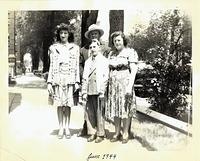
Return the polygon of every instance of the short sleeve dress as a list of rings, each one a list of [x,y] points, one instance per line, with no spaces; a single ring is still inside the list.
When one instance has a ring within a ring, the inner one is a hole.
[[[50,66],[48,78],[47,82],[52,84],[54,89],[54,106],[67,106],[72,107],[74,104],[74,99],[73,95],[74,91],[74,85],[76,82],[80,82],[79,71],[79,47],[76,45],[72,43],[65,45],[58,43],[53,45],[49,48],[50,62]]]
[[[136,108],[135,95],[133,87],[133,85],[131,85],[132,89],[132,97],[131,101],[126,98],[126,92],[130,86],[129,84],[130,82],[131,71],[130,67],[130,63],[137,63],[138,59],[138,56],[135,50],[133,49],[128,48],[124,48],[121,52],[115,51],[111,51],[108,57],[109,61],[113,63],[110,63],[110,70],[108,88],[107,104],[105,110],[105,115],[107,119],[112,120],[115,116],[123,119],[124,118],[132,117],[132,110]],[[111,64],[115,64],[115,67],[111,65]]]

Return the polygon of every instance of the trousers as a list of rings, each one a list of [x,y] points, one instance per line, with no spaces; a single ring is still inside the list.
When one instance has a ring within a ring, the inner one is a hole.
[[[85,118],[87,125],[87,131],[88,135],[92,135],[103,136],[105,135],[105,125],[104,114],[105,110],[104,101],[99,99],[98,95],[88,95],[87,104],[86,102]]]

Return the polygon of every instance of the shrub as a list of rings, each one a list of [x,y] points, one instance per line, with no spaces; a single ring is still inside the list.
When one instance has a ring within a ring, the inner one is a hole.
[[[145,79],[144,82],[144,89],[148,90],[149,100],[152,105],[152,109],[170,116],[177,117],[182,114],[185,110],[183,110],[187,107],[187,103],[188,104],[186,95],[189,94],[190,81],[191,73],[191,67],[188,65],[177,65],[173,64],[173,61],[166,61],[163,59],[157,58],[159,59],[155,59],[152,63],[153,69],[146,72],[146,77],[152,79]]]

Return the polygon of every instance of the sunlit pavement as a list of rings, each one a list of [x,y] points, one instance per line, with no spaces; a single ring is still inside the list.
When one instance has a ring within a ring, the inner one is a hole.
[[[133,160],[127,156],[135,156],[139,150],[146,151],[147,149],[141,145],[139,141],[135,139],[131,139],[127,144],[123,144],[120,142],[112,143],[107,139],[100,143],[88,143],[86,138],[76,136],[82,127],[83,121],[83,108],[80,106],[76,106],[72,108],[71,121],[70,129],[72,134],[72,139],[58,139],[56,135],[58,126],[57,121],[56,109],[49,105],[48,104],[48,93],[46,89],[44,80],[31,74],[30,75],[22,76],[16,79],[18,84],[14,87],[10,87],[8,92],[21,94],[18,101],[17,107],[12,110],[3,128],[1,150],[0,160],[3,161],[62,161],[81,160],[85,161],[91,153],[97,157],[89,160],[103,160],[104,154],[114,155],[117,154],[115,160]],[[106,123],[106,128],[112,135],[114,131],[114,127],[112,124]],[[35,88],[38,84],[39,81],[40,88]],[[11,103],[16,103],[16,100]]]

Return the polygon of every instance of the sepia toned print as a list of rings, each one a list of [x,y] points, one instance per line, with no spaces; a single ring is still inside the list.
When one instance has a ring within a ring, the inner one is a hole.
[[[194,121],[193,115],[192,66],[192,27],[191,16],[181,8],[165,9],[144,11],[140,10],[133,13],[125,8],[121,10],[108,10],[106,15],[102,10],[64,10],[32,11],[12,10],[8,11],[8,105],[7,110],[8,118],[7,129],[2,135],[5,140],[2,149],[3,158],[18,160],[63,160],[134,160],[133,156],[145,161],[145,156],[141,155],[149,152],[176,151],[180,152],[190,145],[194,134],[192,128]],[[64,46],[56,39],[56,29],[63,23],[69,25],[68,34],[69,44]],[[69,115],[61,124],[58,109],[62,109],[63,115],[68,111],[63,106],[69,107]],[[97,26],[96,31],[100,38],[90,38],[92,24]],[[117,38],[111,36],[117,32],[122,33],[122,42],[117,42]],[[104,83],[99,83],[101,78],[105,77]],[[28,54],[30,59],[24,60]],[[52,56],[56,57],[52,63]],[[85,55],[82,55],[83,47]],[[142,154],[137,154],[138,150]],[[108,64],[108,72],[106,67]]]

